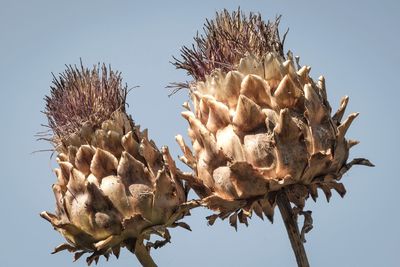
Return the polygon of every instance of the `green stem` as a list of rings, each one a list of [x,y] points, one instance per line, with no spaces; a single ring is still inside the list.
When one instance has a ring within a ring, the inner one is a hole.
[[[293,251],[294,251],[298,267],[310,267],[307,257],[301,237],[299,231],[297,223],[291,206],[285,191],[283,189],[278,192],[277,199],[277,204],[279,208],[281,214],[289,237]]]
[[[135,254],[137,258],[142,265],[144,267],[157,267],[156,263],[152,259],[148,250],[143,243],[143,240],[139,239],[136,241],[135,248]]]

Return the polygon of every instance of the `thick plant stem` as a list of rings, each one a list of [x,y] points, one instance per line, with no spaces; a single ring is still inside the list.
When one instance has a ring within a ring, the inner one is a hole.
[[[155,263],[151,257],[149,252],[142,242],[144,241],[139,239],[136,241],[135,248],[135,254],[137,258],[142,265],[144,267],[157,267],[156,263]]]
[[[283,189],[278,192],[277,199],[277,203],[285,225],[291,244],[293,250],[295,254],[296,260],[299,267],[310,267],[301,237],[299,231],[297,223],[291,206],[285,191]]]

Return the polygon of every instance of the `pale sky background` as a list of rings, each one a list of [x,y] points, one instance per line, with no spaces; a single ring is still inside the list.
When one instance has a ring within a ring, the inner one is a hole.
[[[351,157],[366,157],[376,164],[375,168],[356,166],[343,179],[348,192],[343,200],[335,194],[328,204],[321,193],[316,205],[310,200],[306,207],[313,211],[314,228],[307,237],[306,248],[311,266],[399,266],[400,259],[399,194],[399,116],[400,1],[193,1],[68,1],[38,1],[0,0],[0,91],[1,141],[0,231],[0,267],[45,266],[87,266],[84,258],[72,264],[72,255],[66,252],[50,255],[53,248],[65,240],[38,214],[43,210],[54,211],[54,202],[51,187],[56,178],[51,171],[56,166],[48,153],[30,154],[35,150],[49,148],[49,144],[35,141],[34,133],[45,129],[39,125],[47,122],[41,111],[44,107],[43,96],[48,93],[53,71],[56,75],[64,70],[64,64],[79,64],[80,57],[87,66],[103,61],[123,73],[124,80],[131,87],[138,85],[128,96],[129,110],[137,123],[149,129],[150,135],[159,146],[168,144],[175,159],[180,153],[173,137],[179,133],[186,135],[187,123],[180,117],[181,105],[188,97],[183,91],[170,98],[165,87],[169,82],[186,80],[185,72],[176,70],[169,62],[182,45],[190,45],[195,32],[201,30],[204,20],[223,8],[234,10],[240,5],[244,11],[259,11],[266,20],[282,13],[281,33],[290,28],[284,48],[301,57],[301,64],[312,65],[311,75],[316,79],[322,74],[326,76],[328,95],[332,107],[336,108],[341,97],[347,94],[351,98],[347,113],[357,111],[361,113],[349,131],[348,137],[360,140],[360,144],[352,150]],[[159,266],[279,266],[295,266],[295,261],[287,235],[277,210],[274,224],[253,217],[248,228],[240,226],[237,233],[223,220],[209,228],[204,217],[210,214],[208,210],[198,209],[184,221],[191,225],[193,232],[172,229],[172,243],[151,253]],[[139,266],[135,256],[124,251],[119,260],[113,258],[107,263],[102,257],[98,266]]]

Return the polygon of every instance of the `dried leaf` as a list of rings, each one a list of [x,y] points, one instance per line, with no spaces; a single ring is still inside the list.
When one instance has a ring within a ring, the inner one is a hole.
[[[248,226],[247,215],[244,213],[243,208],[238,214],[238,218],[240,223],[245,224],[247,226]]]
[[[236,232],[237,230],[237,212],[233,213],[229,218],[229,222],[231,226],[235,228]]]
[[[206,218],[208,221],[208,225],[212,226],[215,222],[216,220],[219,216],[218,214],[215,214],[211,215],[206,217]]]

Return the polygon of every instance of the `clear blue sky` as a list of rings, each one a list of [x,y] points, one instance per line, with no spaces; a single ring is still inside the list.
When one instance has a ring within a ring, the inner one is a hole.
[[[282,13],[281,33],[290,28],[285,47],[301,57],[301,63],[313,66],[311,74],[315,79],[322,74],[326,77],[329,98],[333,107],[337,107],[341,96],[350,95],[348,112],[357,111],[361,113],[347,135],[362,142],[352,150],[351,157],[366,157],[376,164],[376,168],[354,167],[343,179],[349,192],[343,200],[335,194],[328,205],[321,194],[317,204],[308,201],[307,207],[313,210],[314,228],[307,238],[306,249],[312,266],[399,266],[400,238],[398,192],[400,185],[398,152],[399,148],[399,116],[400,6],[398,1],[174,1],[61,1],[39,1],[0,0],[0,86],[1,146],[0,227],[1,231],[0,252],[0,267],[29,266],[87,266],[83,258],[74,264],[69,253],[50,255],[50,251],[64,240],[38,214],[43,210],[54,211],[54,202],[50,185],[56,180],[51,170],[56,166],[49,153],[29,154],[36,150],[50,147],[46,142],[35,142],[34,133],[45,129],[39,125],[47,122],[42,112],[44,105],[43,96],[49,92],[51,72],[58,73],[64,71],[64,64],[78,64],[80,57],[87,66],[100,62],[111,63],[114,68],[122,71],[124,80],[130,86],[141,85],[128,96],[129,111],[137,122],[150,130],[150,135],[158,145],[169,145],[174,156],[181,154],[173,138],[177,133],[186,134],[187,125],[180,115],[180,104],[188,98],[183,91],[170,98],[164,86],[173,81],[187,80],[183,71],[176,71],[169,62],[182,45],[188,45],[197,30],[201,30],[204,20],[223,8],[235,9],[240,5],[244,11],[258,11],[267,19]],[[237,233],[224,220],[209,228],[204,218],[210,212],[199,209],[186,219],[194,232],[172,230],[172,243],[152,253],[159,266],[296,266],[285,230],[277,210],[274,224],[253,217],[248,228],[241,226]],[[102,259],[98,266],[139,266],[133,254],[124,252],[118,261],[113,258],[107,263]]]

